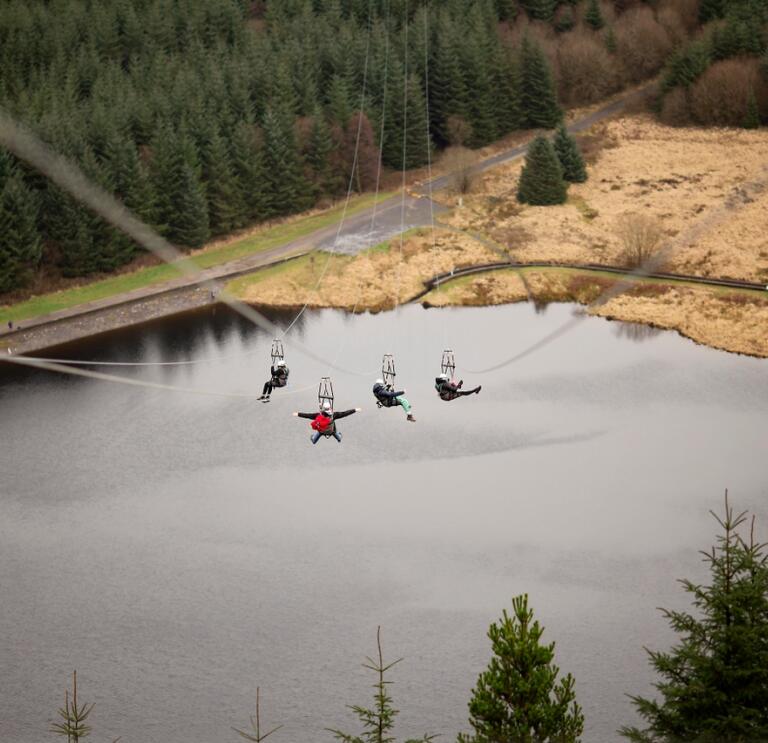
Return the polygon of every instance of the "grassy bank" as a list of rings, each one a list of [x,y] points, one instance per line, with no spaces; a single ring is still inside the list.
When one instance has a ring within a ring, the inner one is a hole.
[[[172,264],[161,264],[62,290],[34,297],[14,305],[5,306],[0,309],[0,323],[19,322],[91,302],[108,298],[139,289],[158,285],[181,275],[181,271]],[[222,244],[215,244],[190,256],[191,260],[201,269],[206,269],[265,251],[293,241],[337,223],[343,212],[343,204],[326,211],[308,216],[298,216],[276,225],[259,228],[248,236]],[[352,200],[347,211],[348,218],[373,205],[377,200],[374,195],[363,195]],[[391,193],[379,194],[378,201],[382,201],[390,197]]]

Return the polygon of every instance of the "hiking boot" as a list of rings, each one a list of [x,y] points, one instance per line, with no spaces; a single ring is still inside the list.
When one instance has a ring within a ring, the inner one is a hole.
[[[407,421],[414,422],[416,422],[416,420],[413,414],[408,414],[407,417]]]

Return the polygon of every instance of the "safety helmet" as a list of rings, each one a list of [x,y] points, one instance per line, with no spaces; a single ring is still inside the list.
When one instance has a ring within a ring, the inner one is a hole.
[[[375,385],[384,385],[384,381],[382,379],[378,379],[375,381]]]
[[[277,366],[280,367],[285,367],[286,365],[286,363],[284,359],[280,359],[277,363]]]
[[[443,381],[447,381],[449,378],[447,374],[445,373],[441,373],[437,378]]]
[[[326,400],[324,401],[323,401],[321,406],[321,410],[326,413],[331,411],[331,405],[330,401]]]

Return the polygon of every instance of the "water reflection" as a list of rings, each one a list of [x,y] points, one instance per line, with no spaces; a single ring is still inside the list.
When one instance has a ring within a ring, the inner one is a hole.
[[[173,743],[223,739],[250,707],[256,684],[270,689],[270,718],[286,723],[285,740],[316,740],[327,725],[343,726],[344,705],[363,697],[369,680],[358,670],[358,658],[369,653],[376,625],[383,624],[389,652],[407,659],[397,670],[402,738],[433,728],[450,737],[466,726],[466,702],[478,672],[488,660],[486,629],[517,592],[526,591],[557,647],[559,666],[574,673],[587,718],[586,741],[613,742],[618,726],[634,721],[624,693],[645,693],[651,681],[643,646],[665,647],[670,639],[655,606],[681,606],[676,577],[696,577],[701,565],[697,551],[711,543],[707,509],[719,507],[724,487],[765,522],[764,420],[768,412],[767,363],[708,350],[670,333],[658,333],[653,344],[638,344],[601,318],[587,318],[572,331],[521,361],[482,377],[483,393],[447,404],[437,399],[432,385],[445,346],[454,348],[459,365],[484,368],[529,346],[570,319],[574,308],[553,304],[544,315],[524,304],[496,308],[436,310],[408,307],[380,315],[307,312],[294,330],[314,351],[367,374],[333,374],[338,404],[364,409],[344,422],[344,442],[309,443],[309,427],[290,413],[316,404],[315,385],[328,368],[292,349],[293,330],[286,340],[292,385],[265,404],[131,388],[0,366],[0,664],[1,737],[19,743],[39,743],[69,669],[76,666],[96,708],[99,738],[134,737]],[[56,349],[57,356],[134,361],[195,360],[194,366],[121,369],[139,379],[205,389],[262,392],[272,337],[221,307]],[[374,405],[370,389],[385,352],[395,353],[398,376],[414,406],[418,424]],[[272,317],[287,325],[294,312]]]
[[[663,332],[662,330],[648,325],[637,323],[617,322],[613,330],[614,334],[619,338],[625,338],[640,343],[656,338]]]

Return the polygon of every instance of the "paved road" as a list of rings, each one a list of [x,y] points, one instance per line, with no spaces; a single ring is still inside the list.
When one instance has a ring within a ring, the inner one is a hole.
[[[440,205],[430,201],[426,196],[428,184],[421,184],[415,195],[396,195],[345,220],[340,230],[338,223],[271,249],[202,271],[195,277],[184,276],[162,283],[23,321],[23,330],[8,331],[5,321],[0,326],[0,336],[5,344],[17,348],[49,345],[57,332],[46,332],[42,334],[50,339],[45,345],[34,343],[31,331],[54,323],[64,332],[64,321],[76,320],[96,312],[108,327],[119,327],[119,320],[109,318],[109,310],[119,310],[116,316],[126,318],[125,304],[141,303],[145,307],[153,306],[162,315],[158,303],[148,301],[181,292],[187,297],[197,294],[188,292],[204,281],[224,281],[292,257],[304,254],[316,248],[348,254],[354,254],[389,239],[405,230],[431,225],[432,208],[436,216],[446,209]],[[573,132],[584,131],[599,122],[617,114],[628,104],[644,93],[644,89],[623,97],[572,123],[568,129]],[[482,172],[517,159],[524,155],[527,147],[525,143],[486,159],[476,166],[476,172]],[[65,323],[73,326],[66,332],[59,333],[62,342],[87,335],[86,329],[94,324],[90,322]],[[445,189],[450,184],[450,175],[432,179],[432,191]],[[170,301],[163,303],[172,308],[175,303]]]

